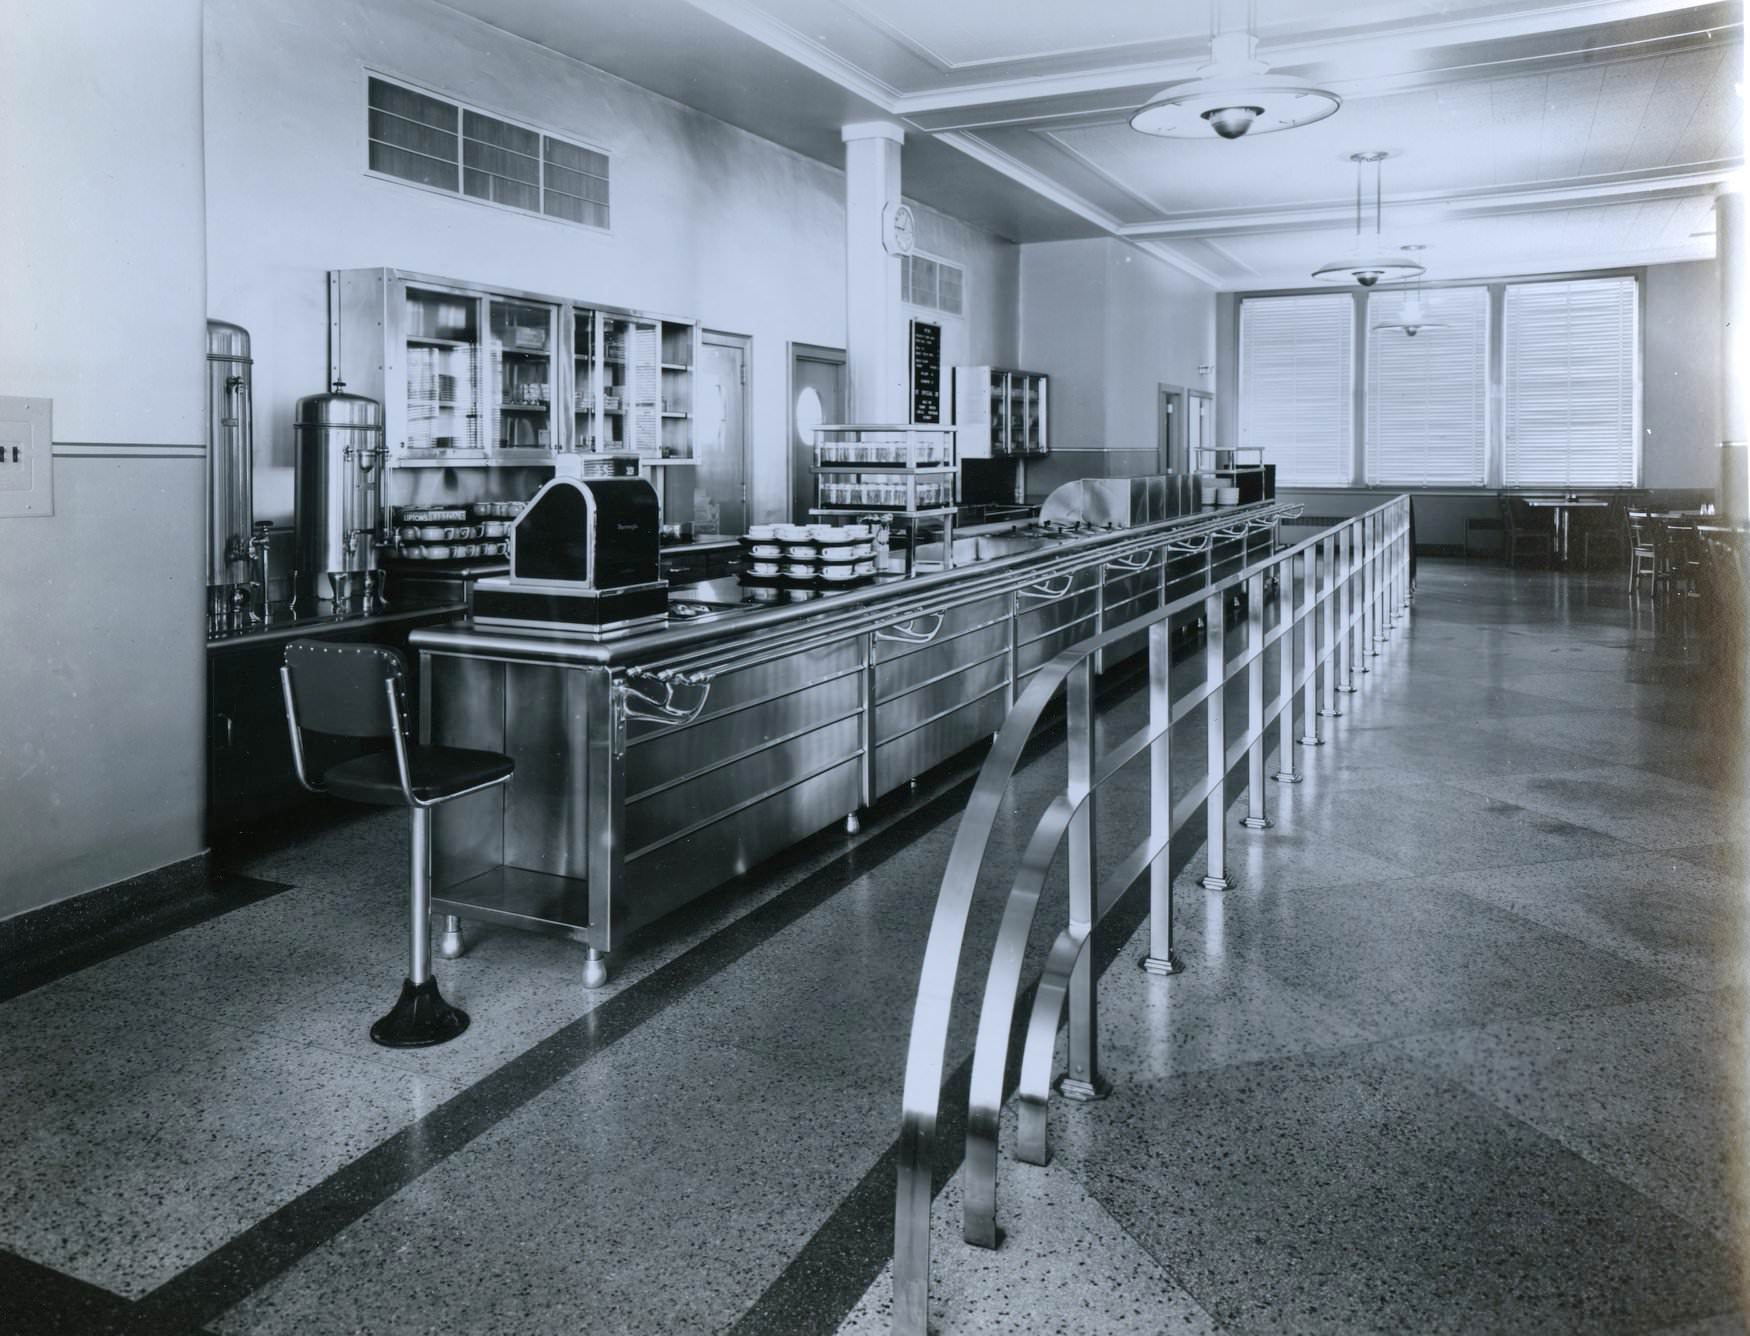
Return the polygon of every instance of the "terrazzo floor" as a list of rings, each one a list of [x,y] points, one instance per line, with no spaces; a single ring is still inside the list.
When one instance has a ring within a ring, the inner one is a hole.
[[[1099,944],[1102,1064],[1116,1091],[1093,1105],[1051,1104],[1049,1166],[1001,1159],[1001,1248],[961,1243],[959,1145],[947,1118],[933,1226],[932,1324],[941,1333],[1744,1333],[1747,971],[1745,809],[1729,763],[1746,751],[1742,722],[1726,722],[1709,644],[1610,579],[1423,560],[1413,612],[1323,729],[1327,746],[1294,748],[1302,784],[1269,784],[1270,830],[1242,830],[1243,797],[1228,808],[1228,891],[1205,891],[1200,815],[1173,846],[1181,975],[1144,974],[1146,889],[1125,897]],[[876,808],[857,838],[829,830],[672,917],[614,956],[609,986],[586,993],[575,944],[470,925],[466,956],[438,967],[445,992],[475,1018],[463,1040],[433,1051],[388,1052],[365,1038],[399,983],[407,823],[400,812],[370,813],[228,865],[251,889],[234,909],[0,997],[0,1333],[874,1333],[888,1330],[895,1138],[913,991],[942,869],[977,756]],[[992,854],[992,880],[1007,878],[1065,759],[1048,738],[1021,775]],[[1102,864],[1114,867],[1147,814],[1144,785],[1127,770],[1101,798]],[[946,1070],[965,1073],[981,979],[963,977]],[[1141,695],[1120,681],[1104,694],[1106,737],[1142,721]],[[1201,711],[1175,731],[1174,771],[1186,783],[1204,756]],[[973,920],[965,960],[989,958],[995,914]],[[1042,924],[1064,915],[1061,877],[1041,901]],[[1039,928],[1027,959],[1035,975],[1050,934]]]

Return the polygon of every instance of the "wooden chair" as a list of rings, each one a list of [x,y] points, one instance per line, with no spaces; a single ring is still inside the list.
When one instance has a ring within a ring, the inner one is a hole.
[[[1548,565],[1554,562],[1556,537],[1553,526],[1538,525],[1532,518],[1532,509],[1522,497],[1503,496],[1499,499],[1504,539],[1504,561],[1510,567],[1517,566],[1521,548],[1540,551]]]
[[[1631,595],[1638,592],[1639,581],[1644,577],[1649,579],[1654,597],[1658,595],[1661,578],[1659,552],[1655,544],[1656,527],[1650,516],[1643,512],[1624,510],[1629,530],[1630,557],[1628,591]]]

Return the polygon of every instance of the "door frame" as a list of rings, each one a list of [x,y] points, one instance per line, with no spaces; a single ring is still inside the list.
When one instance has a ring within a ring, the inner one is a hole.
[[[1186,425],[1185,425],[1188,472],[1195,472],[1195,463],[1189,453],[1190,449],[1188,426],[1194,401],[1201,400],[1208,403],[1205,446],[1214,449],[1216,442],[1216,403],[1215,394],[1210,390],[1198,388],[1187,388],[1185,392],[1186,414]]]
[[[1175,445],[1184,446],[1188,452],[1188,440],[1185,422],[1189,403],[1189,390],[1184,386],[1162,382],[1157,384],[1157,461],[1161,474],[1172,472]],[[1177,413],[1169,413],[1166,406],[1169,394],[1178,396],[1179,409]],[[1187,452],[1187,472],[1191,472],[1189,456]]]
[[[751,335],[702,328],[700,336],[701,349],[705,345],[740,348],[742,355],[741,442],[740,447],[742,484],[742,509],[745,525],[753,524],[753,498],[754,490],[752,444],[753,343]]]
[[[802,357],[836,364],[843,374],[841,381],[841,398],[848,397],[848,353],[846,349],[791,340],[787,344],[786,371],[786,424],[785,475],[786,479],[785,510],[787,515],[797,494],[796,464],[795,369],[798,358]],[[796,522],[807,522],[805,517]]]

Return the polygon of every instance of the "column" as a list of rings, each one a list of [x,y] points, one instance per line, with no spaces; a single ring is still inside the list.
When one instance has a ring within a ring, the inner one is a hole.
[[[1750,523],[1750,445],[1747,441],[1746,415],[1747,397],[1744,369],[1750,361],[1750,274],[1746,262],[1745,198],[1741,189],[1722,192],[1715,198],[1716,250],[1722,293],[1720,404],[1721,445],[1719,510],[1732,523]]]
[[[899,253],[889,249],[888,226],[901,201],[901,150],[904,140],[904,128],[891,122],[877,121],[845,125],[840,134],[845,145],[846,221],[847,416],[851,422],[898,423],[910,421],[906,324],[899,291]]]

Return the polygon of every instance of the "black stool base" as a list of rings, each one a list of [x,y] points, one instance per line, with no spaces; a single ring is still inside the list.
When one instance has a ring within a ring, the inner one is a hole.
[[[399,998],[393,1009],[370,1028],[370,1039],[379,1045],[391,1048],[415,1048],[439,1045],[459,1037],[469,1027],[470,1019],[466,1012],[449,1004],[440,996],[435,976],[416,986],[405,978]]]

